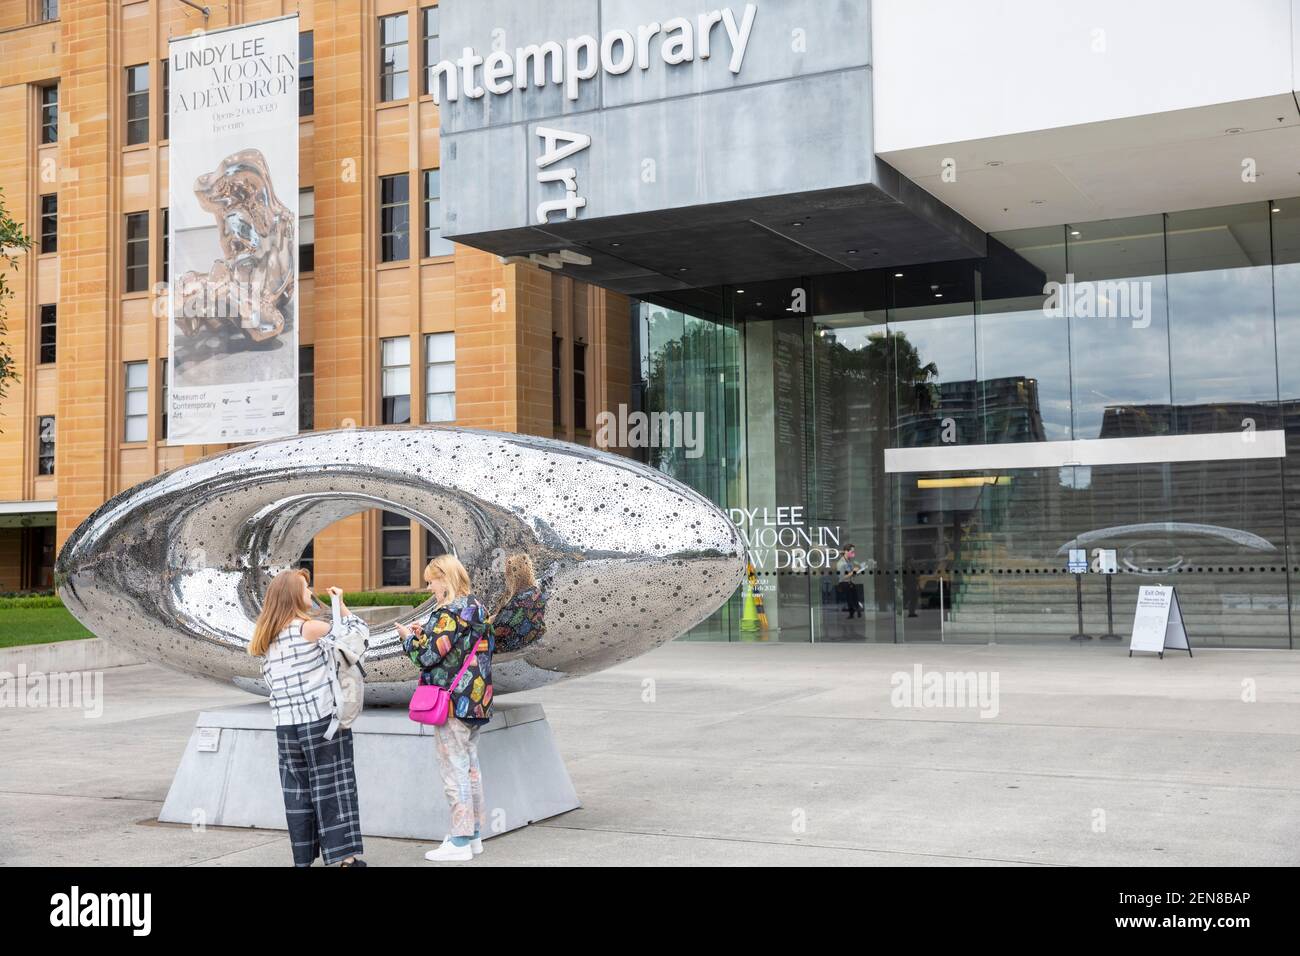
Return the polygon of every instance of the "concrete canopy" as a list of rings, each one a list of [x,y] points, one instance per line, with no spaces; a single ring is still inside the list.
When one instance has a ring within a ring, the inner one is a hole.
[[[529,257],[589,282],[632,295],[785,275],[818,274],[978,256],[985,252],[983,232],[874,156],[869,0],[845,0],[830,7],[814,0],[766,0],[697,12],[688,0],[564,0],[538,5],[492,0],[448,0],[441,5],[441,45],[447,56],[428,79],[442,106],[442,235],[505,257]]]

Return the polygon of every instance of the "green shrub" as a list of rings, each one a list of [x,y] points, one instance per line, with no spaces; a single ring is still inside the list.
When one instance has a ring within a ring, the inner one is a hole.
[[[396,606],[418,606],[430,598],[429,592],[354,592],[344,594],[344,602],[351,607]],[[46,595],[30,595],[0,596],[0,610],[14,609],[63,608],[61,599],[55,594]],[[328,601],[327,595],[323,593],[319,595],[323,601]]]
[[[61,599],[56,595],[45,595],[9,596],[0,597],[0,610],[7,609],[25,609],[58,608],[63,607]]]
[[[430,599],[430,592],[354,592],[344,594],[344,602],[350,607],[399,606],[417,606]],[[322,600],[327,601],[328,597],[324,594],[319,594]]]

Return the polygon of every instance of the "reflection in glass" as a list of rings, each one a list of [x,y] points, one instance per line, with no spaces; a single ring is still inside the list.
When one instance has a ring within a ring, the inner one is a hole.
[[[1064,304],[1069,323],[1074,438],[1087,439],[1123,435],[1155,435],[1169,432],[1169,422],[1158,410],[1170,402],[1168,313],[1165,277],[1163,217],[1147,217],[1076,224],[1067,227],[1067,286]]]
[[[1063,227],[1017,230],[990,241],[990,256],[981,269],[983,295],[977,318],[977,350],[983,432],[978,440],[988,444],[1070,439],[1073,433],[1069,359],[1070,351],[1068,318],[1055,314],[1048,304],[1048,282],[1065,283],[1065,247]]]
[[[748,410],[746,442],[746,503],[750,514],[741,530],[755,543],[750,552],[764,595],[764,603],[772,637],[781,640],[809,641],[812,637],[810,609],[820,603],[820,580],[814,581],[801,553],[821,544],[821,533],[809,496],[815,477],[809,467],[809,444],[813,437],[811,400],[812,370],[810,366],[811,319],[795,315],[784,318],[748,321],[744,335],[745,405]]]
[[[1279,200],[1270,204],[1276,341],[1278,365],[1279,411],[1286,438],[1286,457],[1283,461],[1285,496],[1285,522],[1289,532],[1287,536],[1287,567],[1294,569],[1300,561],[1300,493],[1300,418],[1300,199]]]
[[[947,265],[923,279],[908,273],[890,286],[895,307],[888,312],[894,383],[894,447],[913,447],[982,443],[981,391],[977,377],[973,266],[968,263]],[[952,606],[954,574],[981,498],[982,487],[951,483],[944,474],[920,475],[907,473],[894,475],[893,558],[889,569],[895,592],[897,640],[924,641],[945,639]]]
[[[888,333],[883,309],[817,316],[813,340],[815,427],[814,446],[815,492],[812,525],[832,530],[837,558],[814,570],[814,624],[817,640],[893,640],[893,595],[883,571],[889,564],[887,528],[889,494],[882,456],[890,435],[891,354],[896,346]]]
[[[795,545],[821,536],[828,556],[820,566],[751,548],[768,627],[745,630],[742,596],[695,634],[707,638],[789,640],[1067,642],[1076,631],[1075,578],[1064,568],[1070,548],[1116,551],[1119,574],[1111,580],[1113,627],[1125,636],[1141,584],[1175,584],[1194,644],[1290,646],[1289,571],[1300,563],[1289,528],[1300,527],[1300,487],[1289,463],[1300,450],[1300,199],[1023,230],[991,236],[986,258],[674,294],[677,300],[642,304],[637,349],[643,410],[704,411],[706,439],[697,458],[670,447],[637,451],[750,523],[773,525]],[[885,472],[889,449],[942,449],[1236,432],[1248,443],[1255,431],[1285,428],[1289,457],[1090,466],[1017,467],[996,471]],[[1083,578],[1084,632],[1099,638],[1108,627],[1105,578],[1091,573]],[[796,311],[792,290],[807,294],[808,308]]]
[[[738,332],[717,312],[704,308],[698,316],[667,305],[643,302],[638,311],[633,361],[636,379],[632,404],[597,432],[598,443],[640,459],[694,488],[724,509],[744,508],[741,390]],[[736,639],[742,606],[740,593],[692,632],[691,639]]]
[[[914,481],[945,490],[964,517],[951,568],[951,601],[942,639],[980,642],[1032,632],[1044,637],[1075,630],[1058,610],[1073,600],[1072,582],[1055,578],[1051,550],[1061,533],[1064,498],[1069,492],[1072,470],[1041,468],[953,475],[912,476]],[[976,325],[979,396],[977,443],[998,444],[1069,440],[1073,436],[1068,312],[1054,307],[1067,280],[1064,226],[1011,231],[990,239],[988,258],[980,264],[981,292]]]
[[[1277,393],[1277,367],[1273,322],[1273,294],[1270,258],[1270,215],[1267,203],[1245,205],[1167,215],[1168,288],[1175,433],[1239,431],[1247,418],[1261,427],[1274,416]]]

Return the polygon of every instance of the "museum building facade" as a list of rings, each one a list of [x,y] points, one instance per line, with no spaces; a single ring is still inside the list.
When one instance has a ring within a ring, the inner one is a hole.
[[[1193,642],[1292,647],[1300,523],[1293,451],[1300,436],[1300,128],[1298,0],[1261,0],[1246,8],[1189,0],[1173,21],[1155,5],[1057,0],[759,0],[712,5],[692,0],[447,0],[431,4],[236,0],[211,10],[207,27],[299,14],[306,97],[298,136],[314,244],[301,256],[306,427],[434,421],[560,437],[640,457],[686,482],[730,512],[751,544],[752,581],[691,637],[723,640],[1049,642],[1126,633],[1140,584],[1176,584]],[[201,13],[171,0],[7,4],[0,28],[0,187],[38,242],[17,271],[9,337],[23,374],[0,407],[0,590],[37,587],[58,542],[111,493],[221,447],[168,447],[161,389],[167,334],[150,306],[165,272],[167,38],[205,25]],[[439,542],[430,531],[379,510],[321,534],[309,555],[319,575],[352,587],[407,587]],[[1090,573],[1068,573],[1070,551],[1086,551]]]
[[[750,543],[751,584],[692,636],[700,639],[997,642],[1117,639],[1127,631],[1141,584],[1175,584],[1193,641],[1253,647],[1291,647],[1293,583],[1300,580],[1295,472],[1300,346],[1300,124],[1296,4],[1286,0],[1235,7],[1192,1],[1173,22],[1152,4],[763,0],[717,6],[687,2],[443,0],[444,63],[435,95],[443,102],[444,233],[458,241],[507,256],[551,256],[564,272],[636,298],[632,405],[647,416],[653,445],[637,452],[729,509]],[[1070,551],[1085,551],[1088,573],[1070,574]]]
[[[427,68],[439,59],[439,7],[429,3],[234,0],[200,10],[175,0],[17,0],[0,4],[0,185],[6,207],[34,241],[6,277],[15,294],[7,303],[7,343],[19,374],[0,403],[0,593],[49,590],[58,546],[103,501],[141,481],[229,446],[169,444],[167,413],[168,158],[185,145],[169,139],[169,38],[297,13],[299,34],[299,427],[304,430],[393,423],[433,422],[545,435],[590,445],[598,411],[623,401],[629,389],[629,299],[536,265],[452,244],[440,235],[439,111],[427,89]],[[444,543],[402,515],[377,509],[339,523],[318,536],[305,558],[320,580],[350,589],[419,587],[424,559]]]

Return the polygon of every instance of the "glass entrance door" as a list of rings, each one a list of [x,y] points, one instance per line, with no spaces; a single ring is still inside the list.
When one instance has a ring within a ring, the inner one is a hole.
[[[814,479],[810,499],[820,525],[833,530],[836,556],[820,575],[812,619],[815,640],[893,642],[895,596],[889,573],[894,558],[888,534],[891,495],[883,463],[890,418],[891,345],[882,310],[821,314],[808,320],[813,360],[812,402],[814,436],[812,462]]]

